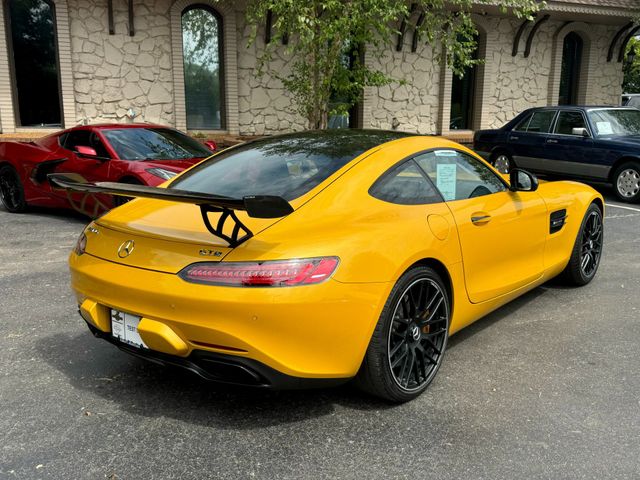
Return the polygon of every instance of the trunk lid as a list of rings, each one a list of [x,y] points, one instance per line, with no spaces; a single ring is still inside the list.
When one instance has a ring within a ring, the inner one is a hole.
[[[110,212],[95,222],[94,229],[90,228],[86,230],[87,240],[86,253],[111,262],[130,266],[168,273],[176,273],[186,266],[196,262],[221,261],[232,249],[226,241],[213,235],[205,226],[198,205],[170,202],[140,198],[132,201]],[[249,217],[244,211],[235,211],[236,215],[255,235],[277,222],[280,218],[261,219]],[[220,217],[221,213],[209,213],[210,222],[215,225]],[[225,222],[224,233],[230,235],[233,228],[233,221]],[[128,251],[123,245],[129,241],[133,242]]]

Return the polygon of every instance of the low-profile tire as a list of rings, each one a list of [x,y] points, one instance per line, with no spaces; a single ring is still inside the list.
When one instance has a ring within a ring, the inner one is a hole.
[[[134,198],[131,197],[117,196],[113,195],[113,208],[117,207],[129,202]],[[136,179],[131,177],[127,177],[120,180],[119,183],[123,183],[133,185],[143,185],[143,183]]]
[[[510,172],[515,166],[512,156],[505,152],[500,151],[493,154],[490,159],[491,164],[498,172],[502,174],[506,174]]]
[[[598,205],[592,203],[587,210],[583,219],[568,263],[561,275],[562,279],[569,285],[580,286],[586,285],[595,277],[600,261],[602,254],[604,234],[602,212]]]
[[[392,290],[383,309],[374,331],[363,362],[355,380],[356,385],[364,391],[393,403],[402,403],[416,398],[428,387],[440,367],[447,343],[450,317],[450,304],[449,295],[440,276],[431,268],[422,266],[412,268],[403,274]]]
[[[620,165],[615,171],[613,177],[613,186],[617,197],[622,201],[636,203],[640,201],[640,163],[631,161]]]
[[[21,213],[26,211],[27,205],[25,198],[24,189],[18,174],[12,166],[8,165],[4,165],[0,167],[0,200],[6,209],[12,213]]]

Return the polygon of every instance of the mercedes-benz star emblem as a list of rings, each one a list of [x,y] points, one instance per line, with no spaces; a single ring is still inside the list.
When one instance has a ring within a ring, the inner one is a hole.
[[[420,337],[420,330],[418,326],[414,325],[412,329],[411,330],[411,334],[413,338],[414,341],[417,341]]]
[[[123,243],[120,246],[117,252],[119,257],[121,258],[125,258],[129,256],[133,251],[135,246],[135,242],[132,240],[128,240]]]

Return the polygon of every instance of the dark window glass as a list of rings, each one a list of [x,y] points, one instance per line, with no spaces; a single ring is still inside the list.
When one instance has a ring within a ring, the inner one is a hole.
[[[558,134],[571,135],[573,134],[572,131],[573,128],[586,128],[585,121],[581,113],[580,112],[566,111],[561,111],[559,114],[554,133]]]
[[[505,185],[492,170],[480,161],[466,154],[453,150],[437,150],[419,155],[415,159],[418,164],[425,172],[436,186],[444,199],[450,201],[466,199],[495,193],[506,190]]]
[[[454,74],[452,80],[451,100],[450,129],[454,130],[459,129],[472,129],[473,110],[476,70],[475,65],[465,68],[462,78]],[[478,51],[477,47],[472,54],[472,59],[478,59]],[[474,36],[474,40],[477,44],[479,40],[478,36]],[[459,42],[466,42],[465,38],[459,38]]]
[[[526,132],[527,131],[527,127],[531,119],[532,114],[529,114],[521,121],[518,124],[514,129],[516,131]]]
[[[552,122],[555,115],[556,111],[552,110],[544,110],[540,111],[534,112],[530,122],[529,123],[526,131],[530,133],[547,133],[550,131]]]
[[[571,32],[564,38],[560,82],[560,87],[558,105],[575,105],[577,102],[577,94],[583,47],[583,41],[576,33]]]
[[[159,128],[118,128],[114,129],[105,129],[101,132],[115,151],[120,159],[134,161],[138,160],[159,159],[165,160],[195,158],[202,158],[210,156],[211,152],[196,140],[175,130]]]
[[[93,148],[96,152],[97,156],[105,158],[111,158],[107,150],[97,134],[95,132],[88,130],[74,130],[61,136],[60,142],[67,150],[75,151],[78,146],[84,146]]]
[[[197,6],[184,11],[182,15],[182,31],[186,109],[188,129],[223,129],[224,125],[222,110],[222,22],[220,17],[211,9],[201,6]]]
[[[427,204],[432,203],[443,202],[441,197],[426,178],[414,161],[411,160],[395,167],[388,172],[372,186],[369,192],[373,197],[392,203],[407,205]]]
[[[8,1],[14,74],[14,89],[17,99],[18,107],[17,116],[18,124],[22,126],[61,126],[61,120],[57,42],[53,4],[42,0]]]
[[[328,130],[320,132],[308,132],[268,138],[252,142],[223,152],[201,163],[171,184],[171,188],[221,195],[238,198],[249,195],[275,195],[291,200],[303,195],[357,156],[382,143],[407,135],[393,132],[371,132],[355,130]]]

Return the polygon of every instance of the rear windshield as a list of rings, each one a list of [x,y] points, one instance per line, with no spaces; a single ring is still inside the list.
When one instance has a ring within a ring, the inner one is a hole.
[[[175,130],[166,128],[116,128],[101,130],[103,134],[116,152],[120,159],[133,161],[146,160],[164,160],[198,158],[205,158],[213,153],[196,140]]]
[[[308,192],[353,159],[368,150],[383,143],[404,136],[396,132],[350,131],[328,132],[309,132],[268,138],[252,142],[219,154],[197,166],[172,183],[171,188],[238,198],[250,195],[273,195],[282,197],[287,200],[292,200]]]

